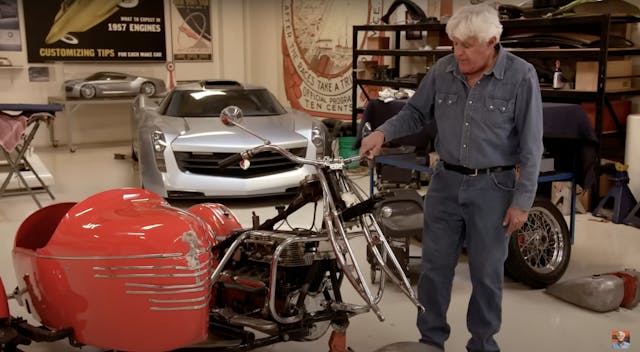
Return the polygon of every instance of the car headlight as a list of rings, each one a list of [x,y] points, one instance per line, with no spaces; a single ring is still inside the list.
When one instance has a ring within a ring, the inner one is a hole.
[[[157,130],[152,132],[152,136],[151,136],[154,152],[156,164],[160,172],[166,172],[166,165],[163,153],[167,146],[166,140],[163,132]]]
[[[315,146],[316,150],[316,159],[321,159],[325,156],[331,155],[330,144],[327,139],[328,139],[328,131],[326,126],[322,122],[314,121],[312,126],[311,135],[311,143]]]
[[[390,218],[393,214],[394,213],[392,208],[388,206],[383,206],[381,209],[381,216],[384,218]]]

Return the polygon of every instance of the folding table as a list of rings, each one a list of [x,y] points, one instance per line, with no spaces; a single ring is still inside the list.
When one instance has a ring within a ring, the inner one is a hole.
[[[53,119],[56,112],[62,110],[64,106],[57,104],[0,104],[0,111],[10,111],[18,113],[23,116],[15,118],[26,118],[26,125],[31,128],[27,134],[23,135],[26,130],[21,129],[0,131],[0,133],[14,133],[20,135],[8,136],[3,136],[12,138],[17,141],[12,150],[7,150],[4,146],[0,146],[9,167],[8,173],[0,188],[0,197],[4,196],[13,195],[29,194],[39,207],[43,207],[34,194],[44,192],[48,193],[51,198],[55,199],[49,188],[34,169],[26,156],[26,154],[42,122],[48,123]],[[21,172],[23,166],[35,176],[42,189],[40,190],[32,188],[25,179]],[[19,183],[25,188],[22,190],[7,190],[7,188],[14,174],[15,174]]]

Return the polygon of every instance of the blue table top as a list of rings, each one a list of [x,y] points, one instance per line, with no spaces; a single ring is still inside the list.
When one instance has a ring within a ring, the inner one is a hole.
[[[47,112],[54,113],[58,111],[62,111],[64,108],[64,106],[60,104],[0,104],[0,111],[5,110],[17,111],[30,112]]]

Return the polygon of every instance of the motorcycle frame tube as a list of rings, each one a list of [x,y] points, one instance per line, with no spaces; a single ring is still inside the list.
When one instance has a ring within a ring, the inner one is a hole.
[[[344,229],[341,224],[335,204],[330,196],[332,194],[326,176],[323,172],[319,172],[318,175],[324,194],[324,204],[323,219],[327,229],[330,243],[334,249],[339,266],[351,284],[358,293],[372,309],[380,321],[384,321],[384,317],[374,299],[369,288],[362,279],[363,277],[360,267],[356,260]],[[338,242],[336,234],[336,228],[341,238],[345,241],[346,251],[352,263],[355,273],[355,277],[349,269],[343,254],[343,249]]]
[[[288,317],[284,317],[280,316],[275,307],[276,297],[276,281],[278,265],[278,260],[283,250],[289,245],[295,242],[304,242],[302,243],[321,241],[327,241],[328,237],[307,237],[303,238],[298,236],[292,237],[285,240],[275,249],[271,263],[270,271],[269,288],[269,298],[268,302],[269,310],[273,318],[279,323],[288,324],[300,321],[303,317],[304,312],[299,312],[296,316]]]
[[[369,213],[360,217],[361,226],[371,250],[376,260],[382,269],[381,281],[380,288],[381,296],[384,289],[384,279],[387,275],[418,308],[420,311],[424,311],[424,307],[419,303],[415,294],[411,288],[409,281],[394,254],[389,256],[395,268],[401,277],[399,279],[391,270],[373,242],[371,234],[364,218],[366,216],[371,222],[377,233],[381,234],[379,240],[384,248],[385,254],[393,253],[391,248],[372,214]]]
[[[424,311],[424,307],[419,303],[415,294],[407,278],[391,248],[374,216],[369,212],[358,217],[362,231],[368,243],[369,248],[372,252],[376,261],[383,271],[381,275],[379,290],[374,299],[374,303],[379,303],[383,295],[386,276],[387,274],[392,282],[397,285],[406,296],[417,306],[420,311]],[[361,192],[355,192],[359,189],[354,186],[352,181],[347,178],[340,178],[344,183],[344,187],[356,196],[359,201],[363,201],[366,199]],[[377,247],[374,243],[369,227],[365,219],[368,219],[378,234],[378,238],[384,249],[384,255],[380,255]],[[398,274],[394,274],[386,263],[386,256],[389,256]]]
[[[216,283],[219,277],[227,263],[233,255],[240,244],[252,233],[255,231],[245,231],[236,238],[229,247],[224,255],[218,264],[213,271],[211,275],[211,282]]]

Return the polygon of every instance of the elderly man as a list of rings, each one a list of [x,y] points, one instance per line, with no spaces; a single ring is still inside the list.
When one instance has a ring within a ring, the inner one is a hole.
[[[503,49],[499,43],[502,28],[497,11],[489,5],[467,5],[454,13],[447,23],[446,31],[453,44],[453,53],[440,59],[429,71],[415,94],[398,114],[363,139],[360,154],[372,157],[378,154],[383,143],[421,129],[425,124],[435,120],[438,132],[435,145],[441,160],[434,170],[425,201],[425,218],[423,238],[422,271],[418,288],[419,301],[428,309],[417,317],[417,324],[426,350],[442,351],[451,331],[446,316],[450,301],[454,271],[463,243],[466,245],[473,288],[467,311],[467,327],[472,336],[467,345],[467,351],[500,351],[494,336],[500,329],[502,312],[503,265],[508,253],[508,236],[524,224],[535,197],[542,150],[542,105],[537,75],[533,66]]]

